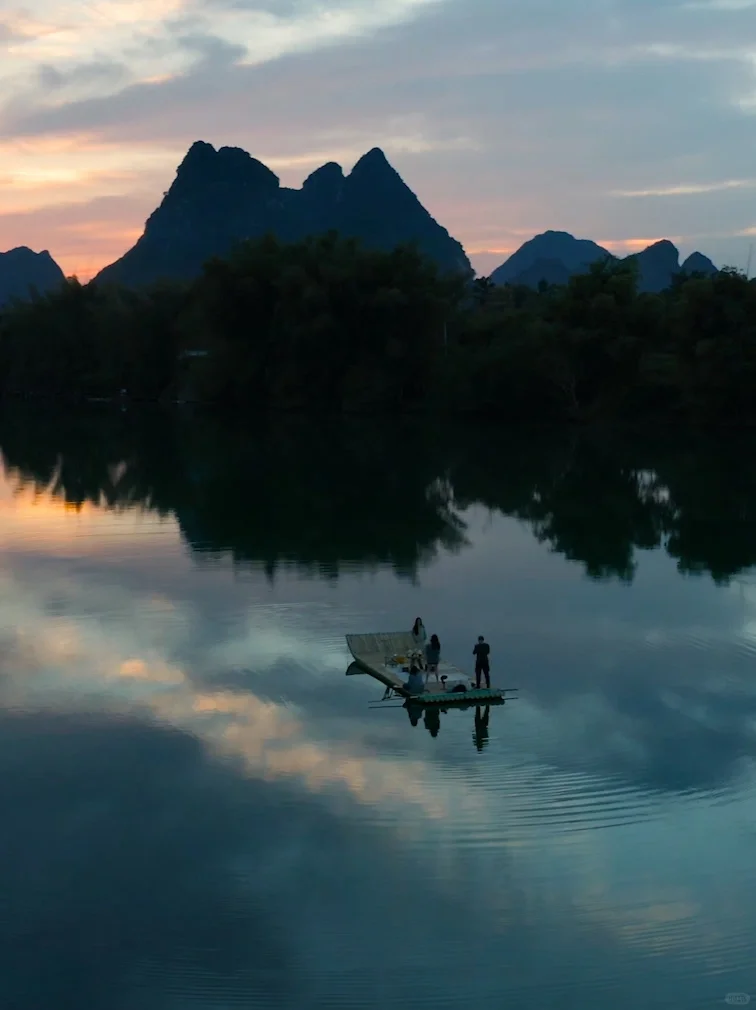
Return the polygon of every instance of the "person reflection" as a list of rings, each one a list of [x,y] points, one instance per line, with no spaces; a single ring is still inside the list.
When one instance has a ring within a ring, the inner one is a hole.
[[[488,729],[490,710],[490,706],[486,704],[484,714],[481,714],[481,706],[476,706],[473,737],[475,745],[478,751],[482,752],[484,748],[488,743],[489,735]]]
[[[418,704],[410,699],[406,699],[404,706],[407,712],[411,724],[414,728],[418,725],[423,713],[423,706]]]
[[[426,706],[424,713],[424,723],[425,727],[433,737],[437,737],[440,729],[440,710],[435,706]]]

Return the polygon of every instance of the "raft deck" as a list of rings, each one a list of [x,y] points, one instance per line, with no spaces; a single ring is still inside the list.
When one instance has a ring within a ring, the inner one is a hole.
[[[475,683],[457,667],[443,660],[439,664],[437,681],[436,674],[424,672],[426,691],[418,695],[411,695],[406,686],[407,673],[402,668],[410,665],[397,659],[408,659],[410,653],[417,650],[410,632],[386,632],[346,635],[347,646],[357,665],[366,672],[403,697],[409,697],[418,704],[461,704],[476,701],[487,701],[504,698],[505,691],[498,688],[476,688]],[[463,686],[465,691],[453,690],[457,686]]]

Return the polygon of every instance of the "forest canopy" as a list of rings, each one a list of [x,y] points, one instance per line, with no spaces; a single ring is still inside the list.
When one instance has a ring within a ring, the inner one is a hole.
[[[538,421],[638,420],[649,419],[731,423],[756,421],[756,282],[728,268],[711,276],[681,274],[667,291],[657,294],[640,293],[633,263],[606,260],[561,286],[493,286],[489,281],[442,273],[411,246],[380,253],[334,233],[289,245],[270,237],[239,245],[229,257],[209,261],[196,281],[137,290],[70,279],[60,291],[8,306],[0,313],[0,395],[86,399],[127,397],[148,400],[195,400],[229,409],[270,409],[345,412],[446,412]]]

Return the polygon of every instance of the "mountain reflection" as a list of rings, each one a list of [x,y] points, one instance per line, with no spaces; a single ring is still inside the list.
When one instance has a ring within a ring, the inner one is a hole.
[[[638,551],[663,547],[685,573],[707,573],[721,583],[756,563],[756,475],[750,464],[752,438],[687,436],[633,437],[561,430],[529,432],[492,427],[435,425],[427,421],[283,421],[230,425],[211,417],[178,415],[155,410],[119,412],[92,409],[66,414],[16,409],[0,417],[0,446],[7,471],[22,485],[46,490],[70,507],[92,504],[109,509],[142,508],[175,518],[187,542],[196,551],[230,556],[236,563],[262,566],[272,578],[279,566],[291,564],[334,578],[344,566],[368,568],[385,565],[410,578],[440,549],[459,550],[465,547],[465,509],[477,505],[526,522],[539,542],[583,566],[590,578],[633,580]]]

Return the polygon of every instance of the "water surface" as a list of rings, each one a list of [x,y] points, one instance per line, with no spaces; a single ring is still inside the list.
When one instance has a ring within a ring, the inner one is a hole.
[[[0,420],[4,475],[0,488],[0,974],[6,1008],[113,1010],[250,1007],[300,1008],[710,1007],[737,993],[756,995],[756,675],[756,490],[750,445],[730,439],[650,439],[410,425],[239,424],[129,412],[56,415],[15,411]],[[413,726],[404,708],[370,709],[383,690],[368,677],[346,676],[345,632],[407,627],[418,613],[441,638],[445,656],[468,669],[477,634],[491,641],[493,682],[521,688],[519,701],[489,710],[451,711]]]

